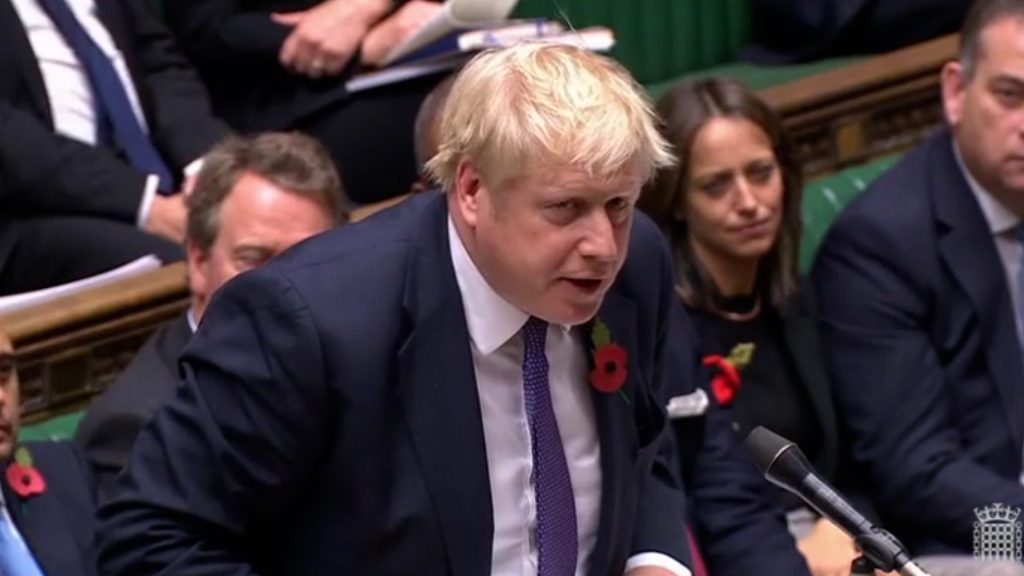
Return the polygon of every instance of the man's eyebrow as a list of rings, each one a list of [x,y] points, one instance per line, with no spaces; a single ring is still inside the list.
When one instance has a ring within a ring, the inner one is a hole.
[[[1017,87],[1024,87],[1024,77],[1006,73],[1002,73],[992,78],[989,83],[991,84],[1004,83],[1009,83],[1013,84]]]

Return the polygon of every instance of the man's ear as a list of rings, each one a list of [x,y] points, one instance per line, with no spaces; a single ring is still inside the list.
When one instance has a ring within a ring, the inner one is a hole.
[[[476,226],[481,207],[480,200],[481,189],[483,185],[480,173],[471,161],[463,160],[459,164],[456,170],[456,178],[453,192],[454,198],[453,211],[457,210],[462,221],[468,226],[472,228]]]
[[[941,73],[941,88],[943,104],[946,119],[950,126],[955,126],[960,122],[967,85],[969,79],[965,77],[962,64],[957,61],[951,61],[944,66]]]

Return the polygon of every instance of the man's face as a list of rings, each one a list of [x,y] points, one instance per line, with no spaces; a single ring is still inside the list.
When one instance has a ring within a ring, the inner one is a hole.
[[[982,33],[973,77],[967,78],[959,62],[947,64],[943,71],[943,96],[946,113],[965,163],[974,178],[1008,208],[1018,214],[1024,215],[1024,23],[1012,16],[992,22]]]
[[[12,344],[9,338],[4,334],[0,332],[0,460],[5,460],[11,456],[19,432],[20,416],[20,390]]]
[[[636,174],[628,173],[607,181],[597,181],[574,169],[553,169],[525,171],[530,175],[509,181],[498,190],[488,187],[471,163],[463,162],[459,168],[452,213],[461,230],[469,230],[463,239],[474,262],[493,289],[509,302],[529,314],[550,322],[571,325],[583,323],[595,315],[607,291],[623,264],[627,251],[635,204],[643,181]]]
[[[220,207],[220,231],[208,252],[188,245],[188,260],[190,284],[193,296],[193,309],[197,319],[201,317],[213,293],[225,283],[241,272],[260,266],[276,255],[298,242],[333,227],[332,218],[327,208],[315,200],[288,192],[258,175],[247,173],[241,177]]]

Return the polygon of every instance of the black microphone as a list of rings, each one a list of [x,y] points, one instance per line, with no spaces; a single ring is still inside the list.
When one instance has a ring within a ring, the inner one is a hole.
[[[855,509],[834,489],[817,474],[804,455],[794,443],[759,425],[748,434],[746,445],[755,463],[768,481],[796,495],[822,515],[833,522],[853,538],[865,557],[873,563],[875,568],[884,571],[898,570],[902,576],[930,576],[913,562],[903,545],[893,536],[884,530],[875,526]]]

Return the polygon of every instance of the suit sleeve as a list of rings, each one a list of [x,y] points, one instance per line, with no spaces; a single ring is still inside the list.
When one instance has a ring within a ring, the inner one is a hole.
[[[178,173],[190,163],[203,155],[216,143],[228,134],[228,127],[214,116],[207,90],[177,45],[175,39],[156,13],[153,1],[122,0],[123,9],[131,24],[133,43],[140,69],[138,76],[148,104],[147,115],[151,134]]]
[[[654,377],[651,391],[663,416],[664,427],[660,435],[660,443],[648,481],[641,494],[632,554],[658,552],[668,555],[687,567],[693,567],[690,549],[686,534],[686,499],[679,473],[678,454],[673,433],[664,414],[664,401],[669,384],[677,380],[689,378],[682,368],[679,353],[685,346],[685,336],[677,318],[669,313],[674,299],[672,268],[667,246],[659,238],[655,245],[659,250],[660,263],[658,299],[658,330]]]
[[[108,151],[58,135],[36,117],[0,100],[0,197],[6,209],[38,214],[70,214],[98,216],[132,223],[136,220],[147,177]]]
[[[310,477],[325,448],[328,407],[322,350],[318,333],[306,304],[286,280],[265,268],[238,276],[221,290],[182,359],[184,381],[170,402],[162,406],[139,435],[118,496],[100,508],[100,563],[103,574],[199,576],[210,574],[249,576],[256,573],[241,545],[258,520],[273,517],[286,508]]]
[[[865,470],[878,510],[886,516],[930,534],[937,534],[952,546],[964,549],[972,543],[973,509],[996,502],[1024,507],[1024,488],[1015,480],[1004,478],[979,465],[962,450],[960,432],[952,425],[954,411],[940,358],[926,331],[929,304],[926,285],[912,277],[913,255],[901,253],[901,243],[858,214],[848,214],[838,220],[819,254],[813,276],[819,301],[820,334],[840,413],[850,433],[852,464]]]
[[[733,429],[731,415],[712,401],[704,417],[687,417],[673,420],[680,447],[684,482],[690,497],[690,517],[696,532],[701,551],[711,573],[724,576],[737,576],[760,573],[770,574],[809,575],[808,566],[796,548],[780,508],[775,501],[769,485],[760,475]],[[695,331],[683,305],[679,302],[674,312],[687,337],[688,346],[679,354],[685,359],[688,378],[674,382],[672,395],[690,394],[701,388],[710,400],[714,398],[708,387],[708,375],[701,365]]]

